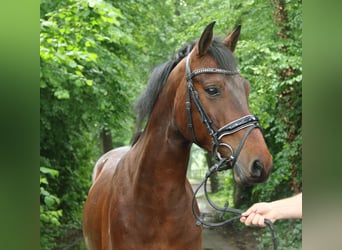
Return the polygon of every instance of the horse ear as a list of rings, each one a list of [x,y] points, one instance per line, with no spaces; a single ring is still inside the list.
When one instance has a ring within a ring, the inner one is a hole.
[[[241,25],[238,25],[234,30],[234,31],[229,34],[224,41],[224,43],[233,53],[234,51],[240,36]]]
[[[201,56],[205,55],[208,49],[212,42],[213,38],[213,28],[216,22],[215,20],[208,25],[207,26],[203,32],[198,43],[198,55]]]

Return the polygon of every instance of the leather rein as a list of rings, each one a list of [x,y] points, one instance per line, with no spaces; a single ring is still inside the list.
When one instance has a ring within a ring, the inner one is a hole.
[[[199,74],[215,74],[234,75],[239,73],[238,69],[234,71],[215,68],[203,68],[192,71],[191,72],[190,61],[191,52],[186,59],[186,77],[187,83],[186,106],[188,127],[191,132],[193,142],[198,144],[195,134],[192,120],[191,101],[193,101],[201,117],[201,121],[206,127],[209,134],[212,138],[212,151],[215,157],[218,162],[209,169],[200,185],[197,188],[194,193],[192,203],[192,211],[197,221],[196,225],[204,225],[208,227],[217,227],[222,226],[234,220],[239,219],[244,211],[229,207],[227,202],[224,207],[217,206],[209,197],[207,189],[207,181],[212,174],[216,172],[226,170],[229,168],[234,168],[236,162],[249,133],[255,128],[261,129],[258,119],[253,115],[246,115],[229,123],[218,129],[216,127],[205,111],[201,102],[198,94],[193,85],[192,79]],[[209,204],[223,215],[224,215],[227,211],[238,215],[227,219],[221,222],[216,223],[205,221],[203,215],[198,215],[195,210],[195,202],[197,193],[203,185],[205,196]],[[236,151],[228,144],[220,141],[225,136],[233,134],[245,128],[247,128],[242,138]],[[276,250],[277,248],[277,243],[275,233],[272,222],[266,218],[264,222],[270,229],[272,236],[274,248]],[[227,147],[231,154],[228,159],[221,156],[221,155],[218,151],[219,147]]]

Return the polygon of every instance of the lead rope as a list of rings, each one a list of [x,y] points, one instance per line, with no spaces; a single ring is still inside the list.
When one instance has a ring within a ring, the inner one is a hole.
[[[222,168],[222,164],[223,165],[227,163],[227,159],[223,158],[221,160],[208,170],[204,178],[200,184],[196,189],[193,196],[192,203],[192,211],[196,219],[196,225],[204,225],[208,227],[219,227],[224,225],[233,221],[241,218],[241,214],[245,211],[238,209],[228,207],[228,203],[227,201],[224,207],[218,207],[210,198],[208,194],[207,187],[207,182],[210,176],[215,172],[224,170],[226,168]],[[227,212],[230,212],[238,215],[227,219],[221,222],[214,222],[216,223],[204,221],[204,216],[200,216],[196,213],[195,208],[195,202],[196,196],[198,192],[203,185],[204,189],[205,196],[208,202],[215,210],[220,211],[222,215]],[[272,238],[274,250],[278,250],[278,244],[277,242],[275,230],[271,221],[265,218],[264,222],[270,230]]]

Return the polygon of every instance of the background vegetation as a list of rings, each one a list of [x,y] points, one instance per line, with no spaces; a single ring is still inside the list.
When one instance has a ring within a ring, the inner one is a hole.
[[[153,66],[166,60],[184,43],[199,37],[206,24],[216,19],[215,34],[224,35],[238,24],[242,24],[242,34],[236,50],[236,54],[242,74],[253,84],[250,99],[251,111],[261,119],[266,139],[274,158],[274,170],[268,182],[249,188],[240,188],[228,176],[222,192],[230,195],[237,207],[245,208],[257,201],[268,201],[289,196],[302,190],[302,146],[302,94],[302,2],[298,0],[241,0],[229,1],[207,0],[200,1],[188,0],[147,1],[139,0],[112,1],[92,0],[71,0],[67,1],[41,0],[40,65],[40,174],[40,201],[41,249],[62,248],[66,238],[80,232],[83,204],[90,186],[90,178],[93,165],[100,155],[110,148],[129,143],[134,127],[134,115],[131,110],[135,100],[144,87]],[[301,249],[301,221],[293,220],[276,223],[281,249]],[[260,249],[270,245],[269,237],[260,237]]]

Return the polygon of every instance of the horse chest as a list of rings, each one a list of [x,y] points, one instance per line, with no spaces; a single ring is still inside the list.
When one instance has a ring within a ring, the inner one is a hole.
[[[134,223],[120,228],[115,227],[111,232],[112,245],[114,245],[120,249],[131,249],[138,250],[142,249],[157,250],[157,249],[164,250],[182,250],[186,249],[191,250],[201,250],[201,228],[194,225],[190,227],[179,221],[178,224],[171,223],[163,223],[159,220],[155,220],[147,224],[138,224]]]
[[[169,210],[165,211],[152,207],[147,203],[143,204],[135,202],[128,204],[126,198],[126,202],[119,203],[117,208],[113,210],[113,214],[111,215],[110,232],[112,241],[112,244],[120,247],[118,249],[175,249],[196,249],[196,250],[200,249],[201,241],[201,227],[195,226],[195,221],[190,209],[177,208],[172,211]]]

